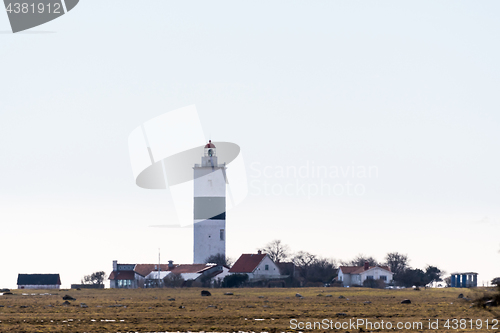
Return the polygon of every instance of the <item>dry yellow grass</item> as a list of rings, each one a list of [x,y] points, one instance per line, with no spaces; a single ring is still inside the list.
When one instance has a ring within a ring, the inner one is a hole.
[[[418,291],[410,290],[382,290],[358,288],[242,289],[209,289],[213,296],[205,297],[200,296],[201,288],[188,289],[78,290],[13,290],[14,295],[0,296],[0,332],[125,332],[210,331],[220,332],[249,331],[262,332],[293,331],[289,320],[295,319],[299,322],[318,322],[326,318],[334,323],[362,319],[378,322],[423,322],[423,328],[409,331],[430,332],[449,332],[482,331],[495,332],[500,330],[500,323],[497,329],[469,329],[445,329],[443,325],[447,319],[466,319],[469,325],[469,319],[486,321],[494,319],[494,314],[471,306],[471,302],[457,297],[460,292],[472,299],[483,294],[483,289],[430,289]],[[440,330],[428,329],[428,319],[434,320],[439,319]],[[66,294],[76,297],[69,306],[64,307],[62,297]],[[319,329],[318,331],[360,332],[351,328],[338,330]],[[401,304],[401,299],[411,299],[412,304]],[[88,307],[80,307],[80,303],[85,303]],[[295,297],[299,292],[304,298]],[[223,295],[231,291],[234,295]],[[39,295],[49,292],[53,295]]]

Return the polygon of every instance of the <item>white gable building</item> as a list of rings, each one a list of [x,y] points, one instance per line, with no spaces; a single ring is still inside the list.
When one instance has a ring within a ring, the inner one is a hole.
[[[370,266],[366,262],[364,266],[340,266],[338,274],[338,281],[342,283],[344,287],[358,286],[362,286],[364,281],[368,279],[383,280],[387,285],[393,281],[393,274],[388,266]]]
[[[273,262],[267,254],[262,254],[260,250],[257,254],[242,254],[229,271],[229,273],[248,274],[250,282],[254,281],[281,278],[281,274],[279,269],[277,265]]]

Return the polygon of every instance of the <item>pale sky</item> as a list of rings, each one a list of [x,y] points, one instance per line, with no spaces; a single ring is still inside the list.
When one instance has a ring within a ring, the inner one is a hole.
[[[500,118],[498,92],[500,88],[500,3],[496,1],[166,1],[152,0],[147,2],[82,0],[71,12],[51,22],[22,33],[12,34],[6,12],[0,13],[0,253],[0,287],[16,287],[17,273],[60,273],[64,288],[99,269],[111,273],[113,259],[123,263],[157,263],[159,247],[162,262],[192,263],[192,228],[151,228],[174,221],[176,213],[168,190],[144,190],[135,185],[128,150],[128,137],[132,130],[151,118],[188,105],[196,105],[207,140],[234,142],[240,146],[247,166],[249,194],[245,201],[227,214],[227,253],[231,258],[254,251],[273,239],[280,239],[295,251],[302,250],[345,261],[361,253],[383,260],[386,253],[396,251],[409,255],[413,268],[435,265],[448,272],[477,271],[479,285],[499,275],[500,171]],[[312,171],[329,170],[328,177],[314,177]],[[347,188],[357,186],[358,193],[347,193]],[[302,170],[302,175],[283,171]],[[336,185],[336,193],[327,192]]]

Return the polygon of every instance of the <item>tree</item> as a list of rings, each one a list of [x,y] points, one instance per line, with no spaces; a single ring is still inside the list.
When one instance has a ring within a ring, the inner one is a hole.
[[[451,285],[451,277],[449,276],[443,279],[443,280],[445,283],[446,287],[450,287]]]
[[[409,266],[408,264],[409,262],[407,255],[401,254],[397,252],[387,253],[384,264],[388,266],[390,268],[391,272],[395,275],[394,279],[397,280],[397,276],[406,270]]]
[[[333,279],[333,278],[337,276],[337,267],[335,259],[317,258],[319,259],[315,259],[313,263],[309,265],[306,278],[307,282],[315,282],[330,283]]]
[[[308,271],[310,267],[316,260],[316,255],[303,251],[299,251],[292,259],[293,264],[297,267],[299,268],[299,272],[301,276],[304,280],[307,276]]]
[[[365,279],[363,282],[363,287],[373,288],[384,289],[385,287],[385,281],[384,281],[380,279],[374,280],[376,279]]]
[[[278,263],[286,259],[290,256],[290,249],[288,245],[284,244],[283,244],[281,240],[274,240],[270,242],[264,247],[259,249],[260,250],[264,253],[268,254],[270,258],[273,262]]]
[[[369,262],[369,266],[377,266],[379,263],[372,257],[368,257],[362,254],[358,254],[355,258],[350,261],[344,262],[346,261],[340,262],[345,266],[364,266],[365,262]]]
[[[231,258],[227,257],[223,254],[221,253],[217,253],[219,254],[212,255],[208,257],[205,259],[205,263],[213,263],[219,265],[226,266],[230,268],[232,266],[233,262],[233,261]]]
[[[434,266],[427,265],[424,279],[425,285],[435,282],[443,281],[441,277],[444,273],[441,270]]]
[[[89,284],[98,285],[103,284],[104,279],[106,274],[105,273],[104,271],[97,271],[99,272],[95,272],[90,275],[86,275],[81,281],[82,284]]]
[[[172,288],[182,287],[185,281],[181,275],[181,274],[170,273],[163,279],[164,281],[164,285],[167,287],[174,287]]]
[[[500,286],[500,277],[495,277],[497,278],[492,279],[491,284],[494,285]]]
[[[247,274],[233,274],[225,276],[222,282],[222,287],[227,288],[231,288],[238,287],[247,282],[249,278]]]
[[[408,268],[404,272],[400,273],[400,276],[398,282],[402,284],[403,286],[408,287],[417,286],[422,286],[426,285],[425,273],[423,270],[419,269],[412,269]]]

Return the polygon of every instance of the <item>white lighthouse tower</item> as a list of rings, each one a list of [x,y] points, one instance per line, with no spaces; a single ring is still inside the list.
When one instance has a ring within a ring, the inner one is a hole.
[[[201,164],[195,164],[194,169],[194,263],[204,263],[209,256],[220,254],[225,258],[225,248],[226,232],[225,228],[226,210],[226,168],[225,164],[218,165],[215,145],[209,139],[209,143],[204,148],[204,154]]]

